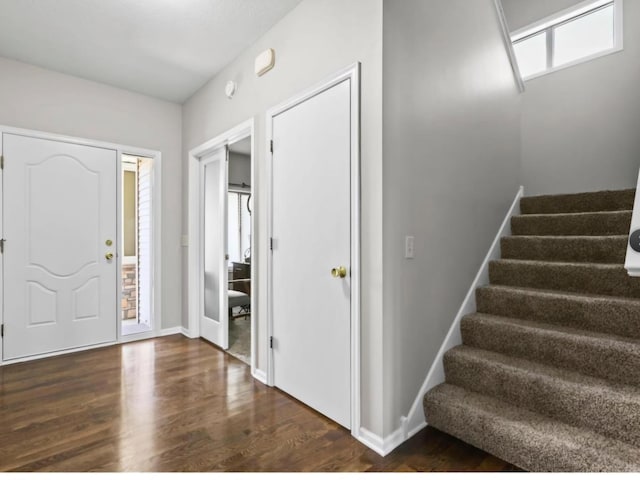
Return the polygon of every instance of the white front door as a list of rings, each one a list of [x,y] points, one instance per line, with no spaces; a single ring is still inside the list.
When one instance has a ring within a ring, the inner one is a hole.
[[[346,80],[273,117],[272,198],[272,232],[273,238],[272,271],[273,365],[275,386],[287,392],[345,427],[350,428],[351,410],[351,357],[350,344],[351,322],[351,176],[351,80]],[[344,267],[345,277],[340,276],[340,267]]]
[[[4,207],[4,320],[5,328],[3,356],[6,360],[116,341],[117,332],[117,262],[115,257],[117,233],[116,194],[117,151],[4,133],[3,138],[3,154],[5,159],[3,201]]]
[[[206,156],[201,159],[201,200],[202,210],[201,227],[202,236],[201,241],[202,249],[200,257],[203,261],[201,276],[201,295],[200,336],[224,349],[228,349],[228,276],[227,243],[228,161],[227,148],[223,147]]]

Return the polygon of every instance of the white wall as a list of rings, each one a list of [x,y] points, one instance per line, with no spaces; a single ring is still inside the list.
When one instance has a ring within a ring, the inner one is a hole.
[[[162,327],[167,328],[180,325],[181,281],[180,235],[181,229],[181,179],[182,171],[180,167],[181,141],[181,109],[178,105],[32,66],[0,57],[0,124],[4,125],[116,143],[162,151],[162,192],[163,196],[162,213],[162,272],[163,276],[162,293]]]
[[[565,193],[635,187],[640,165],[640,91],[638,87],[640,74],[640,0],[625,0],[624,5],[624,51],[528,81],[523,98],[522,131],[522,180],[527,194]],[[531,2],[523,0],[503,0],[507,15],[519,17],[521,9],[525,10]],[[510,27],[515,28],[512,21],[508,18]]]
[[[258,218],[258,230],[255,234],[259,249],[253,253],[257,269],[257,277],[254,281],[259,291],[257,320],[259,337],[257,367],[265,372],[267,359],[266,330],[266,268],[267,250],[265,206],[266,202],[265,189],[266,173],[265,114],[269,108],[316,84],[335,72],[357,61],[362,62],[362,211],[363,317],[363,362],[362,395],[366,399],[363,403],[362,424],[375,433],[381,434],[382,342],[382,221],[381,217],[382,153],[381,89],[382,75],[382,0],[305,0],[271,30],[192,97],[183,107],[183,141],[184,205],[186,209],[187,175],[187,151],[252,117],[256,120],[256,137],[258,148],[256,154],[255,214]],[[253,63],[256,55],[268,47],[276,50],[276,69],[258,79],[253,72]],[[232,101],[224,96],[224,85],[229,80],[235,80],[240,87]],[[182,315],[185,322],[188,317],[186,303]],[[186,300],[187,278],[184,271],[184,290]],[[184,233],[187,228],[185,214]]]
[[[384,162],[384,358],[385,368],[384,428],[386,436],[399,426],[400,416],[407,414],[518,188],[520,144],[520,101],[492,0],[401,0],[384,0],[383,148]],[[404,260],[404,235],[415,235],[415,260]]]
[[[584,0],[502,0],[503,7],[510,30],[514,31],[575,5]]]

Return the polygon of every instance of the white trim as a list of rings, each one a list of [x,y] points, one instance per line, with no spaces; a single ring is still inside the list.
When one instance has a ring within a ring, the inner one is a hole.
[[[4,255],[1,255],[0,266],[0,325],[4,325]],[[4,207],[3,203],[4,195],[4,171],[3,168],[0,172],[0,238],[5,239],[4,228]],[[4,155],[4,144],[3,146],[4,132],[0,126],[0,156]],[[3,352],[4,338],[0,338],[0,365],[3,365]]]
[[[378,454],[383,457],[390,453],[406,440],[403,427],[402,426],[391,434],[383,438],[375,434],[363,427],[359,428],[359,433],[356,437],[358,441],[359,441]]]
[[[144,335],[157,336],[162,322],[161,296],[160,292],[162,284],[161,263],[162,256],[161,239],[161,206],[162,192],[161,187],[162,155],[160,151],[125,145],[21,128],[0,125],[0,146],[2,146],[3,134],[10,134],[97,148],[102,148],[116,151],[117,159],[116,171],[121,172],[122,154],[144,157],[153,159],[153,228],[153,255],[152,330]],[[123,339],[121,332],[121,312],[122,288],[120,288],[121,276],[119,272],[117,276],[118,284],[117,288],[116,329],[116,338],[115,342],[66,350],[4,362],[3,357],[3,338],[0,342],[0,365],[15,363],[80,351],[126,342],[132,339]],[[117,175],[116,198],[116,211],[121,213],[121,175]],[[121,273],[122,265],[122,243],[117,241],[117,269]],[[121,221],[122,220],[118,212],[117,238],[119,238]],[[4,322],[4,305],[0,313],[0,323]],[[1,230],[4,234],[4,224]],[[0,295],[2,301],[3,290]]]
[[[266,385],[268,383],[267,380],[267,375],[265,371],[257,369],[253,369],[252,374],[253,377],[257,380]]]
[[[175,327],[167,328],[161,330],[159,335],[160,337],[174,335],[183,334],[183,327],[181,326],[177,326]]]
[[[619,52],[624,50],[624,0],[587,0],[564,10],[560,11],[532,24],[526,26],[511,33],[511,45],[527,37],[546,32],[547,40],[547,60],[548,68],[540,72],[524,77],[523,82],[531,80],[587,62]],[[595,53],[555,67],[551,66],[553,61],[553,50],[555,46],[553,38],[553,29],[557,26],[605,5],[613,2],[614,16],[614,44],[612,48]]]
[[[631,248],[630,242],[627,242],[627,248],[624,267],[627,271],[629,276],[636,277],[640,277],[640,253]],[[640,229],[640,174],[639,174],[633,209],[632,214],[632,218],[630,226],[629,236],[636,230]]]
[[[550,68],[532,75],[524,77],[523,81],[526,82],[572,67],[603,57],[614,54],[618,53],[624,50],[623,46],[615,47],[615,48],[596,53],[587,57],[583,57],[577,60],[555,67]]]
[[[251,137],[251,190],[254,201],[254,210],[251,217],[251,358],[251,372],[255,377],[257,361],[257,328],[259,316],[258,295],[259,281],[257,277],[256,264],[259,257],[256,241],[258,225],[256,210],[258,204],[255,187],[257,178],[255,152],[255,123],[253,117],[235,127],[196,147],[189,151],[188,224],[188,236],[189,240],[188,253],[188,325],[183,334],[190,338],[198,338],[200,334],[200,319],[202,307],[200,297],[201,234],[200,176],[200,162],[203,157],[218,149],[248,137]]]
[[[351,241],[351,398],[351,432],[354,437],[360,438],[360,413],[361,409],[360,392],[361,359],[360,350],[361,326],[361,290],[360,249],[361,245],[360,202],[361,195],[360,190],[360,97],[361,93],[360,78],[360,63],[355,63],[340,71],[313,87],[268,110],[266,116],[265,154],[267,161],[267,235],[265,239],[269,251],[268,243],[273,233],[273,157],[270,146],[273,135],[273,117],[321,93],[346,80],[351,80]],[[264,340],[267,346],[273,333],[272,276],[273,268],[272,255],[268,255],[267,266],[268,277],[267,286],[267,331]],[[267,384],[274,387],[273,349],[269,349],[267,375]]]
[[[542,31],[588,12],[592,10],[612,2],[612,0],[585,0],[570,7],[550,15],[542,19],[518,29],[510,34],[513,43],[526,37]],[[615,2],[620,0],[613,0]]]
[[[454,319],[452,324],[414,401],[407,417],[406,434],[406,441],[426,426],[422,405],[424,396],[428,391],[445,380],[443,361],[444,354],[452,348],[462,343],[460,332],[460,322],[464,316],[476,311],[475,291],[480,286],[489,283],[489,263],[500,258],[501,254],[500,243],[501,238],[511,234],[511,218],[520,213],[520,201],[524,194],[524,187],[520,186],[511,205],[475,278],[472,283],[462,304]]]
[[[112,346],[118,345],[118,342],[109,342],[70,349],[51,352],[14,359],[4,361],[0,363],[1,366],[5,366],[15,364],[22,363],[69,354],[102,348]]]
[[[510,34],[504,9],[501,0],[494,0],[494,3],[498,17],[504,44],[516,84],[520,93],[525,92],[525,85],[521,75]]]
[[[145,331],[123,335],[119,341],[115,344],[122,344],[135,342],[159,337],[162,334],[157,333],[152,330],[147,330],[149,331]]]

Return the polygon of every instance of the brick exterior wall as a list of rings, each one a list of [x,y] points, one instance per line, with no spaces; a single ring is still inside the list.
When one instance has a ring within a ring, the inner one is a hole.
[[[127,320],[136,319],[137,315],[137,277],[136,265],[123,265],[122,270],[122,319]]]

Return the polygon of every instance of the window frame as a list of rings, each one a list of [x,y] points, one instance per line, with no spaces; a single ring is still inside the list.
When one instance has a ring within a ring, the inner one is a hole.
[[[574,6],[545,18],[511,33],[511,41],[513,46],[538,34],[545,33],[546,37],[546,60],[547,68],[543,71],[521,78],[527,81],[606,56],[622,51],[624,47],[623,42],[623,0],[586,0]],[[555,29],[561,26],[613,5],[614,17],[614,47],[553,67],[555,44]]]

